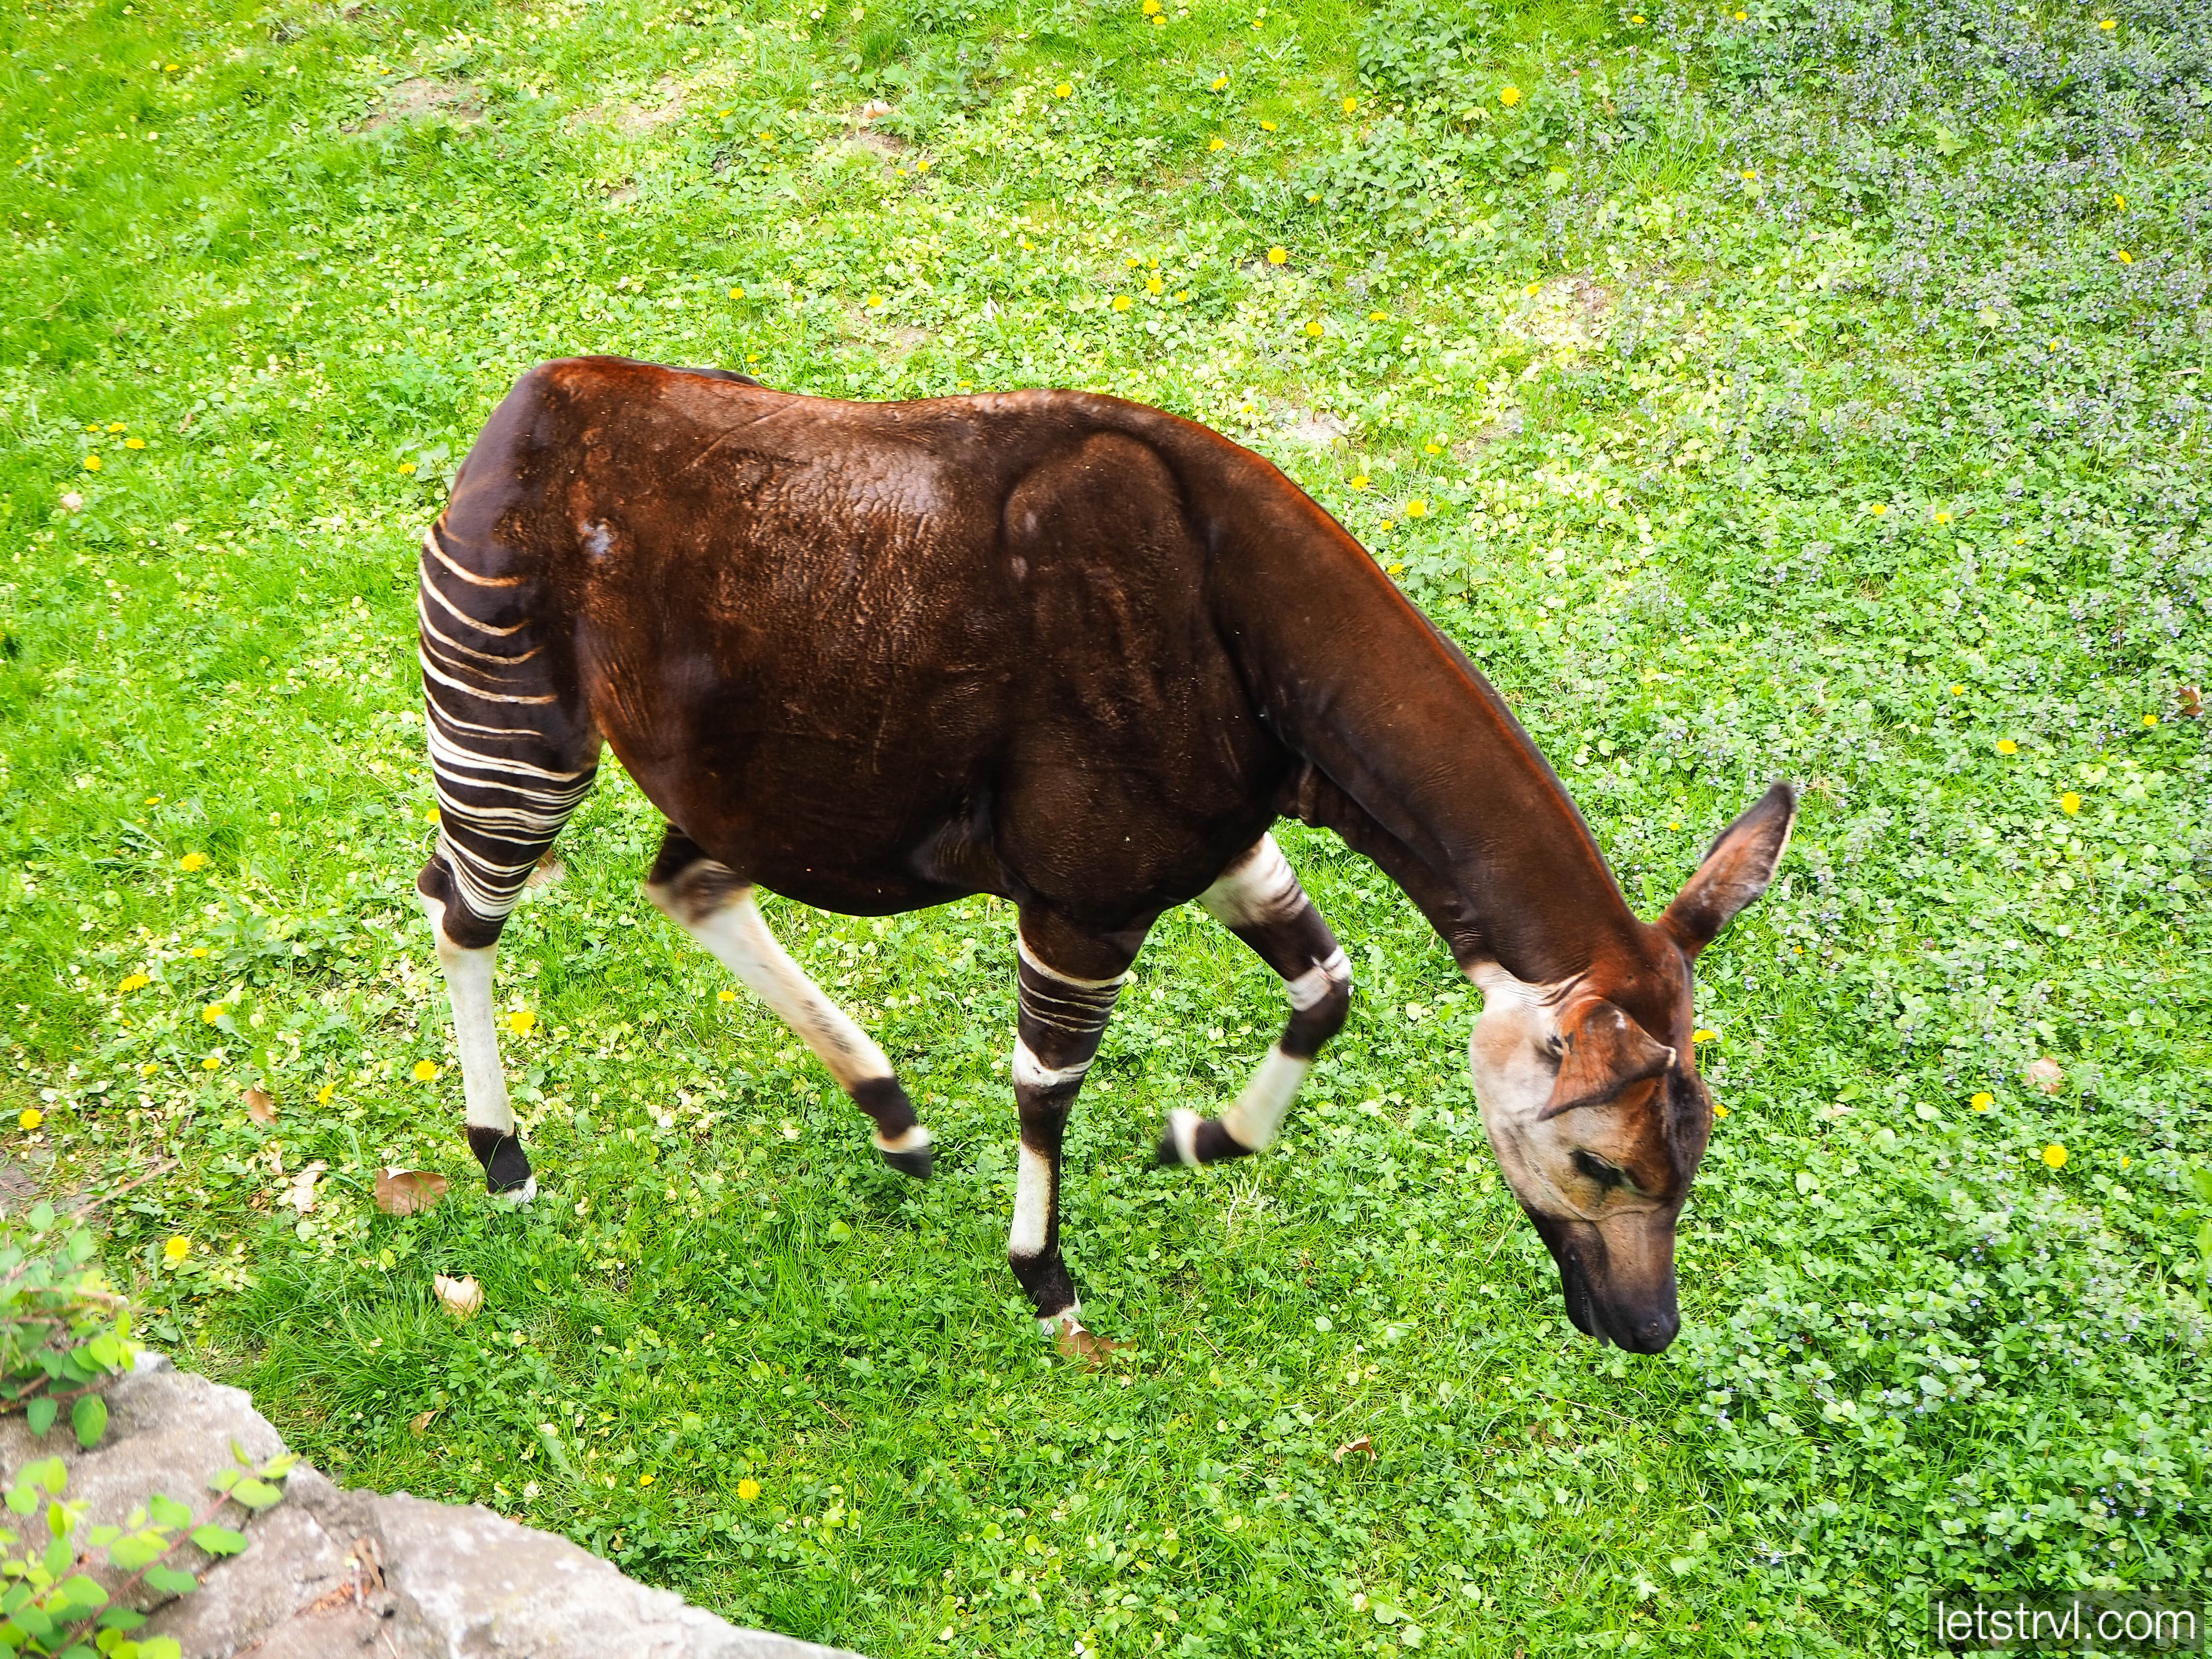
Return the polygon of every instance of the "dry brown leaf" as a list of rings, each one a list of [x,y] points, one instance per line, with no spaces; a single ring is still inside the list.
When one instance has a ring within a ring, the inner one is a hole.
[[[247,1115],[253,1121],[264,1126],[272,1124],[277,1117],[276,1105],[272,1097],[258,1085],[245,1090],[242,1098]]]
[[[458,1319],[468,1319],[481,1309],[483,1299],[482,1287],[472,1277],[453,1278],[438,1274],[434,1276],[434,1291],[439,1300],[449,1313]]]
[[[1348,1454],[1364,1454],[1371,1461],[1376,1455],[1370,1437],[1361,1436],[1337,1447],[1333,1455],[1334,1461],[1340,1464]]]
[[[422,1212],[434,1207],[447,1194],[449,1183],[446,1176],[435,1172],[390,1167],[380,1170],[375,1179],[374,1191],[376,1207],[387,1215],[404,1216]]]
[[[2063,1085],[2066,1078],[2063,1071],[2053,1059],[2045,1056],[2032,1062],[2025,1068],[2023,1078],[2028,1085],[2048,1095],[2056,1095]]]
[[[2179,696],[2180,713],[2184,718],[2195,719],[2201,716],[2203,710],[2202,690],[2194,684],[2182,687]]]
[[[1104,1364],[1111,1354],[1127,1345],[1101,1337],[1078,1324],[1062,1327],[1056,1334],[1055,1344],[1062,1356],[1095,1366]]]
[[[418,1437],[425,1433],[432,1422],[439,1413],[436,1408],[423,1411],[410,1419],[409,1426],[411,1433]]]
[[[303,1215],[313,1211],[316,1203],[315,1186],[319,1176],[328,1167],[325,1161],[318,1159],[302,1167],[292,1179],[285,1200]]]

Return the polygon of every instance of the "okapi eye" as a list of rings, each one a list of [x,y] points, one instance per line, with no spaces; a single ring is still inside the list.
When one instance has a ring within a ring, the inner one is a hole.
[[[1571,1156],[1577,1170],[1589,1180],[1607,1189],[1624,1184],[1627,1179],[1623,1170],[1583,1149],[1577,1148]]]
[[[1539,1046],[1540,1051],[1550,1063],[1555,1067],[1563,1061],[1565,1052],[1565,1044],[1562,1037],[1555,1033],[1546,1036]]]

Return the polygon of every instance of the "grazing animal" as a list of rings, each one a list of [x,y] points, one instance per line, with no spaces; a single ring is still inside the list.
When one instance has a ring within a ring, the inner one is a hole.
[[[493,1191],[528,1198],[535,1182],[509,1110],[493,1025],[494,945],[529,873],[589,787],[605,742],[668,821],[646,892],[800,1035],[874,1125],[873,1145],[893,1169],[926,1177],[931,1139],[883,1052],[779,947],[754,900],[757,887],[844,914],[889,915],[988,892],[1018,907],[1018,1188],[1008,1259],[1039,1316],[1070,1351],[1093,1353],[1058,1238],[1063,1130],[1127,971],[1156,916],[1194,898],[1259,954],[1285,984],[1289,1021],[1244,1091],[1217,1118],[1170,1115],[1160,1162],[1207,1164],[1267,1148],[1316,1054],[1346,1018],[1352,981],[1344,953],[1267,833],[1282,815],[1329,827],[1382,868],[1425,914],[1485,997],[1469,1055],[1485,1124],[1507,1178],[1558,1263],[1571,1318],[1585,1334],[1645,1352],[1676,1334],[1674,1226],[1707,1142],[1711,1108],[1692,1065],[1692,962],[1767,884],[1787,842],[1796,799],[1781,783],[1727,829],[1656,925],[1635,918],[1565,789],[1489,684],[1326,513],[1267,461],[1194,422],[1108,397],[1046,390],[889,404],[785,395],[740,376],[599,357],[545,363],[518,381],[476,441],[421,556],[421,650],[441,828],[418,881],[453,1004],[471,1142]]]

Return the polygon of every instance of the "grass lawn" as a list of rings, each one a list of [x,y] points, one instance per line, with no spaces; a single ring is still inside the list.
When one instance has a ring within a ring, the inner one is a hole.
[[[2207,0],[1443,3],[1436,0],[0,0],[0,1000],[9,1190],[106,1192],[105,1255],[155,1344],[254,1395],[295,1447],[347,1481],[471,1501],[559,1531],[731,1618],[893,1656],[1918,1652],[1930,1592],[2203,1594],[2212,1549],[2206,1257],[2212,1255],[2212,777],[2197,688],[2208,678],[2212,9]],[[1464,1069],[1475,996],[1407,901],[1336,842],[1291,829],[1284,847],[1354,957],[1358,1004],[1268,1156],[1203,1174],[1149,1167],[1165,1111],[1224,1103],[1281,1020],[1273,976],[1201,914],[1166,917],[1139,963],[1072,1132],[1065,1229],[1090,1323],[1133,1345],[1096,1372],[1055,1358],[1003,1263],[1013,1176],[1012,912],[992,902],[869,922],[768,906],[785,942],[899,1063],[940,1147],[927,1188],[884,1170],[825,1073],[637,895],[659,820],[611,766],[504,940],[509,1067],[544,1195],[520,1217],[487,1202],[463,1140],[448,1015],[410,884],[433,836],[412,641],[415,544],[483,416],[532,362],[586,350],[745,368],[780,387],[878,399],[1039,384],[1107,389],[1205,419],[1274,459],[1346,524],[1503,689],[1569,783],[1641,914],[1656,915],[1717,827],[1779,774],[1807,790],[1783,878],[1700,962],[1704,1066],[1725,1110],[1682,1232],[1683,1338],[1656,1360],[1598,1348],[1568,1328],[1551,1263],[1495,1173]],[[454,1194],[423,1216],[379,1215],[368,1187],[384,1164],[445,1170]],[[433,1273],[478,1277],[486,1310],[458,1325],[434,1301]]]

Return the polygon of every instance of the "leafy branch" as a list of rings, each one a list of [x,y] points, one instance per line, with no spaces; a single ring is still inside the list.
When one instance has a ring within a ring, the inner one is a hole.
[[[231,1503],[256,1514],[281,1502],[284,1492],[276,1484],[295,1467],[297,1455],[287,1452],[257,1465],[234,1441],[234,1466],[210,1477],[215,1498],[198,1510],[175,1498],[155,1493],[119,1525],[104,1523],[86,1528],[81,1554],[76,1538],[84,1505],[63,1500],[68,1474],[60,1457],[36,1461],[19,1471],[4,1499],[15,1516],[31,1517],[44,1506],[45,1547],[34,1553],[22,1534],[0,1528],[9,1554],[1,1562],[0,1659],[179,1659],[180,1645],[171,1638],[132,1638],[148,1617],[129,1604],[141,1585],[169,1598],[197,1589],[198,1577],[168,1559],[187,1542],[216,1559],[238,1553],[246,1547],[246,1538],[217,1519]],[[107,1565],[127,1575],[111,1590],[85,1571],[96,1553],[104,1553]]]

